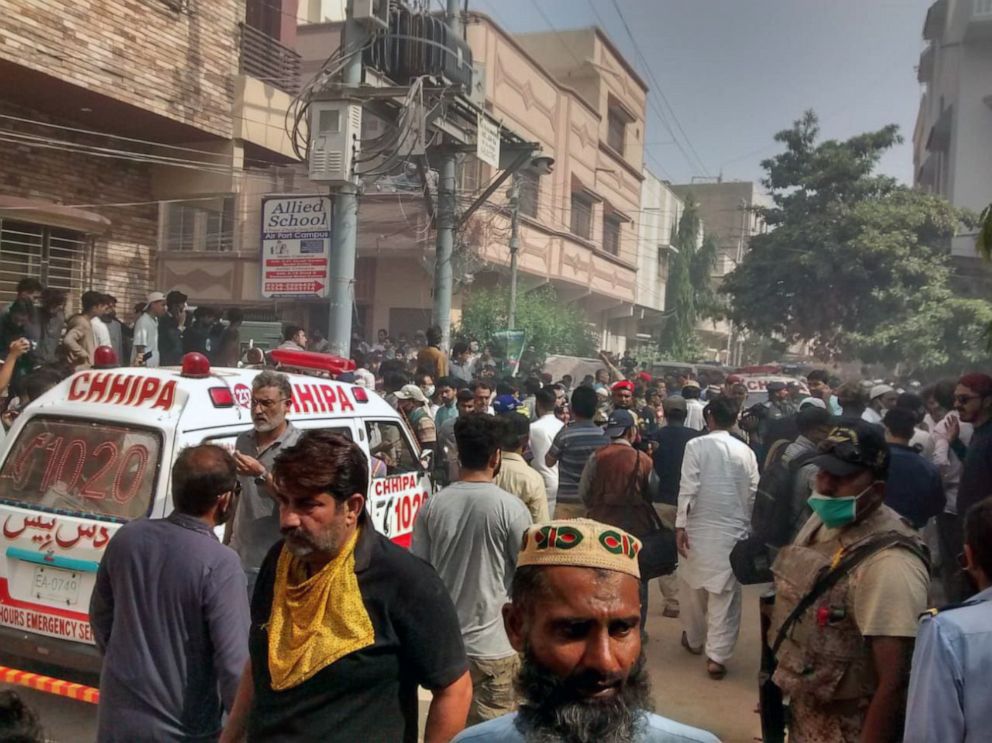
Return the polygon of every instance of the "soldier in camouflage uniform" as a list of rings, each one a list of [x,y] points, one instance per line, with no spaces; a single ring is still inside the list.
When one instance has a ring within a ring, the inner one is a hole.
[[[780,550],[773,567],[777,592],[771,630],[777,662],[773,680],[790,700],[789,743],[843,743],[856,740],[899,741],[917,618],[925,610],[929,580],[927,551],[916,531],[883,503],[889,456],[883,436],[870,426],[860,421],[835,428],[820,446],[820,454],[812,461],[820,468],[809,504],[814,512],[791,545]]]

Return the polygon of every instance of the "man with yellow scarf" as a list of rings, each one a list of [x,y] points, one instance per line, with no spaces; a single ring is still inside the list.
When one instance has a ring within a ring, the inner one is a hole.
[[[272,471],[283,539],[271,549],[263,562],[251,605],[250,656],[222,742],[252,740],[416,742],[418,733],[417,686],[434,692],[424,731],[426,743],[445,743],[464,727],[473,691],[456,612],[444,586],[432,568],[375,531],[364,508],[368,484],[368,458],[354,442],[326,431],[307,431],[296,445],[278,455]]]

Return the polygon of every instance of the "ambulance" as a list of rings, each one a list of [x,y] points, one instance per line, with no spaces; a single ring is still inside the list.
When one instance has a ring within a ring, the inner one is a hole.
[[[261,369],[211,368],[203,355],[189,354],[180,368],[125,368],[79,371],[27,407],[11,428],[0,455],[0,653],[88,673],[99,671],[100,661],[88,620],[88,607],[101,557],[110,539],[124,523],[140,517],[162,518],[171,512],[171,467],[182,448],[207,442],[232,447],[238,435],[251,430],[251,383]],[[372,391],[331,378],[291,373],[292,403],[289,419],[297,428],[330,430],[355,441],[371,459],[367,510],[376,529],[404,547],[409,545],[415,516],[431,492],[429,453],[423,454],[399,413]]]

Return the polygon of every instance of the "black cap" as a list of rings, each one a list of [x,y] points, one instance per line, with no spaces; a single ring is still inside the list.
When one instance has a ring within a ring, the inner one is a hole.
[[[787,389],[787,386],[785,382],[777,381],[772,381],[767,384],[766,388],[767,392],[772,393],[782,391]]]
[[[611,438],[617,438],[623,434],[629,429],[636,426],[636,422],[631,413],[625,409],[615,409],[610,415],[604,428],[607,436]]]
[[[838,477],[845,477],[864,470],[869,470],[882,479],[886,478],[889,465],[889,450],[881,427],[862,421],[855,420],[843,422],[834,428],[818,447],[819,455],[810,461],[818,467]]]

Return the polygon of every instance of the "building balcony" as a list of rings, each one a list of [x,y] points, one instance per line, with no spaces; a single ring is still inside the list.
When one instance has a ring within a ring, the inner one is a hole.
[[[928,83],[932,79],[933,75],[935,53],[934,46],[931,42],[920,55],[917,71],[917,78],[919,83]]]
[[[992,0],[970,0],[971,12],[965,32],[964,39],[965,43],[986,43],[992,41]]]
[[[953,117],[953,105],[946,107],[939,116],[930,131],[926,144],[926,150],[933,152],[938,151],[943,152],[947,152],[950,146]]]
[[[941,38],[946,24],[948,5],[948,0],[938,0],[932,4],[927,13],[923,31],[923,38],[929,41]]]
[[[241,41],[240,72],[262,81],[284,92],[295,95],[300,89],[301,57],[297,52],[262,32],[242,22],[240,26]]]

